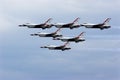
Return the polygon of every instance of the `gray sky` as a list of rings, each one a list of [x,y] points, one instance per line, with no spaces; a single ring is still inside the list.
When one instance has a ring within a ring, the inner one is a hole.
[[[119,13],[120,15],[120,1],[118,0],[81,0],[0,0],[0,36],[0,79],[3,80],[81,80],[120,80],[120,58],[119,60],[120,54],[120,25],[119,21],[120,19]],[[76,44],[72,43],[69,45],[72,49],[68,51],[53,51],[45,49],[41,49],[40,46],[49,44],[60,45],[64,42],[50,40],[52,38],[47,38],[31,37],[29,34],[39,32],[52,32],[56,30],[54,27],[50,29],[45,30],[37,29],[19,28],[18,25],[21,24],[30,22],[31,23],[41,23],[50,18],[53,18],[52,23],[60,22],[61,23],[65,23],[73,21],[75,18],[80,17],[79,23],[89,22],[94,23],[98,23],[104,21],[104,19],[109,17],[113,19],[111,19],[110,24],[113,28],[105,30],[93,29],[79,28],[71,30],[67,29],[62,29],[61,32],[64,36],[77,36],[80,32],[84,31],[86,32],[84,36],[86,40],[85,42]]]

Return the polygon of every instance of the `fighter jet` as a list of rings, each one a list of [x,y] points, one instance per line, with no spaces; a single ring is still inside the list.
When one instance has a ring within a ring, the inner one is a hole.
[[[55,27],[60,28],[70,28],[71,29],[80,27],[81,26],[77,23],[80,18],[76,18],[73,22],[69,23],[65,24],[67,23],[58,23],[54,24]]]
[[[85,26],[87,28],[97,28],[101,29],[101,30],[110,28],[112,26],[108,25],[108,23],[111,19],[112,18],[107,18],[103,23],[95,24],[87,23],[81,24],[81,26]]]
[[[58,30],[59,32],[61,28],[57,29],[55,32],[49,33],[45,33],[41,32],[33,34],[31,34],[31,36],[35,36],[44,37],[51,37],[55,38],[58,37],[62,37],[62,35],[61,34],[57,34],[58,32]]]
[[[50,24],[50,20],[51,22],[52,18],[49,18],[45,23],[37,24],[32,24],[28,23],[20,25],[18,26],[22,27],[35,28],[42,28],[43,29],[50,28],[54,25],[53,24]]]
[[[50,50],[63,50],[61,51],[72,49],[70,47],[66,47],[69,42],[67,42],[63,45],[58,46],[52,45],[43,46],[40,48],[48,48]]]
[[[52,40],[60,40],[64,42],[77,42],[75,43],[79,42],[81,42],[85,41],[85,39],[80,37],[82,36],[84,32],[80,33],[78,36],[74,37],[65,37],[55,38]]]

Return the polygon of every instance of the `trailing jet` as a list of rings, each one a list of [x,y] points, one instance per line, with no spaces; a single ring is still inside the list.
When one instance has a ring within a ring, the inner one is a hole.
[[[20,25],[18,26],[22,27],[35,28],[42,28],[43,29],[50,28],[54,25],[53,24],[50,24],[50,20],[51,22],[52,18],[49,18],[45,23],[37,24],[32,24],[28,23]]]
[[[62,35],[61,34],[57,34],[58,32],[58,30],[59,32],[61,28],[57,29],[55,32],[49,33],[45,33],[41,32],[33,34],[31,34],[31,36],[35,36],[44,37],[51,37],[55,38],[58,37],[62,37]]]
[[[50,50],[63,50],[61,51],[72,49],[70,47],[66,47],[69,42],[67,42],[63,45],[57,46],[53,45],[43,46],[40,48],[48,48]]]
[[[81,33],[77,36],[75,37],[66,37],[54,38],[54,40],[60,40],[64,42],[77,42],[75,43],[79,42],[82,42],[86,40],[80,37],[82,36],[84,32],[83,32]]]
[[[101,29],[101,30],[110,28],[112,26],[108,25],[108,23],[111,19],[112,18],[107,18],[103,23],[97,24],[86,23],[79,25],[81,26],[85,26],[87,28],[97,28]]]
[[[73,22],[65,24],[66,23],[58,23],[54,24],[55,27],[60,28],[70,28],[71,29],[80,27],[81,26],[77,23],[80,18],[76,18]]]

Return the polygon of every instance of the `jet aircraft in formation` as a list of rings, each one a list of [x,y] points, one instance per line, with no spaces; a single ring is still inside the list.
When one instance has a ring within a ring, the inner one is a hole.
[[[52,37],[54,41],[55,40],[60,40],[64,42],[66,42],[62,45],[58,46],[52,45],[43,46],[40,48],[48,48],[50,50],[62,50],[62,51],[66,50],[70,50],[71,48],[66,46],[69,44],[67,43],[74,42],[76,43],[85,41],[84,37],[83,39],[82,36],[85,32],[80,33],[78,36],[72,37],[63,37],[63,36],[62,34],[58,34],[59,31],[63,28],[71,28],[69,29],[78,28],[84,26],[86,28],[95,28],[103,30],[103,29],[107,29],[111,27],[112,26],[108,25],[108,23],[111,19],[112,18],[107,18],[103,23],[95,24],[87,23],[79,24],[77,23],[80,18],[79,17],[77,18],[72,22],[70,23],[59,24],[61,23],[52,24],[49,22],[53,19],[51,18],[49,18],[46,22],[39,24],[32,24],[28,23],[20,25],[18,26],[22,27],[35,28],[43,28],[41,29],[51,28],[52,26],[56,26],[54,27],[58,28],[55,32],[49,33],[38,32],[38,33],[31,34],[31,36],[47,37]]]
[[[50,20],[51,22],[52,18],[49,18],[46,22],[39,24],[32,24],[28,23],[20,25],[18,26],[22,27],[35,28],[42,28],[43,29],[50,28],[54,25],[53,24],[50,24]]]
[[[110,28],[112,26],[108,25],[108,23],[111,19],[112,18],[108,18],[102,23],[97,24],[87,23],[81,24],[81,26],[85,26],[87,28],[97,28],[101,29],[101,30]]]
[[[55,27],[60,28],[70,28],[71,29],[80,27],[80,24],[77,23],[80,18],[76,18],[73,22],[69,23],[58,23],[54,24]]]
[[[57,34],[58,32],[58,30],[59,32],[61,28],[58,28],[57,31],[50,33],[44,33],[42,32],[31,34],[31,36],[35,36],[44,37],[51,37],[55,38],[58,37],[62,37],[62,35],[61,34]]]
[[[84,32],[80,33],[78,36],[74,37],[62,37],[54,38],[54,40],[60,40],[64,42],[77,42],[75,43],[85,41],[85,39],[80,37],[82,36]]]
[[[40,47],[42,48],[48,48],[50,50],[63,50],[61,51],[72,49],[70,47],[66,47],[69,42],[67,42],[63,45],[58,46],[54,45],[50,45]]]

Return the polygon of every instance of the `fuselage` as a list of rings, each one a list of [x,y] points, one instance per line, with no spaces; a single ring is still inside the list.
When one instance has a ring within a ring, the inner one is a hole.
[[[64,42],[81,42],[86,40],[83,38],[78,38],[74,37],[76,38],[70,37],[59,37],[61,38],[57,38],[53,40],[60,40]]]
[[[22,27],[23,25],[23,27],[34,28],[40,28],[45,29],[46,28],[50,28],[54,25],[52,24],[30,24],[26,23],[28,24],[18,25]]]
[[[85,26],[87,28],[98,28],[102,30],[102,29],[106,29],[112,27],[110,25],[104,24],[100,23],[102,24],[96,24],[84,23],[85,24],[81,24],[81,26]]]
[[[35,36],[44,37],[62,37],[62,35],[61,34],[51,33],[34,33],[36,34],[31,34],[31,36]]]
[[[53,25],[58,28],[70,28],[71,29],[81,27],[79,26],[81,25],[72,23],[64,24],[58,24],[60,23]]]
[[[59,46],[51,45],[47,45],[49,46],[40,47],[43,48],[48,48],[50,50],[63,50],[61,51],[72,49],[69,47],[67,47],[63,45]]]

